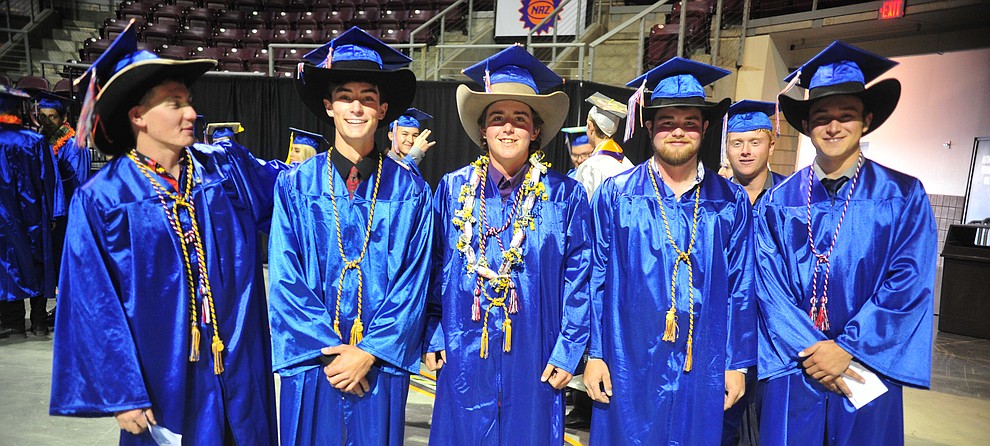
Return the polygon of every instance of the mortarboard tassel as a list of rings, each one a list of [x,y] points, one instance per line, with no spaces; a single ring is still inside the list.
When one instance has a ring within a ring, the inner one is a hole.
[[[89,138],[93,128],[93,121],[95,112],[96,92],[96,71],[91,69],[90,79],[87,87],[78,122],[75,143],[80,149],[84,149],[88,148]]]
[[[686,350],[686,355],[684,368],[684,372],[691,372],[693,365],[693,340],[690,336],[687,341]]]
[[[645,78],[641,85],[630,97],[627,103],[627,117],[623,142],[625,142],[632,138],[635,130],[636,119],[637,103],[641,104],[645,92],[646,82]]]
[[[304,68],[304,62],[300,62],[297,64],[296,73],[296,78],[301,81],[305,82],[303,78]]]
[[[480,289],[476,287],[474,293],[472,308],[472,312],[471,319],[476,322],[480,320],[480,293],[481,295]]]
[[[330,70],[332,63],[333,45],[332,47],[332,45],[328,48],[328,52],[325,61],[325,68]]]
[[[214,361],[214,371],[215,375],[220,375],[224,370],[222,356],[222,352],[225,348],[223,343],[220,339],[215,330],[213,340],[211,347],[213,355]]]
[[[510,352],[512,344],[512,329],[511,322],[507,314],[503,322],[503,335],[504,333],[503,350],[505,352]]]
[[[488,343],[489,337],[487,327],[485,324],[482,331],[481,338],[480,357],[483,359],[487,359],[488,355]]]
[[[780,104],[779,97],[785,94],[795,86],[800,80],[801,75],[801,71],[797,71],[795,76],[778,94],[775,103],[775,136],[778,137],[780,136]]]
[[[349,345],[356,345],[363,340],[363,324],[360,318],[355,318],[351,331],[350,336]]]
[[[665,329],[664,334],[662,338],[663,341],[674,342],[676,339],[678,329],[677,325],[676,308],[672,306],[666,313],[665,320]]]
[[[195,362],[199,360],[200,354],[199,343],[200,345],[201,337],[200,331],[195,321],[191,325],[190,336],[191,334],[189,361],[191,362]]]
[[[489,63],[487,59],[486,60],[486,65],[484,78],[484,82],[485,92],[487,93],[491,93],[492,91],[491,77],[488,65]]]
[[[721,167],[728,167],[727,152],[727,130],[728,112],[722,117],[722,126],[720,148],[720,161]]]

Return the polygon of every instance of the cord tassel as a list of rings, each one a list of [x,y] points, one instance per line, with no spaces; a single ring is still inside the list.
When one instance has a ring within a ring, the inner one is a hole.
[[[340,331],[339,328],[339,319],[335,319],[333,323],[333,330],[342,341],[342,336]]]
[[[218,336],[214,336],[213,341],[211,346],[214,360],[214,373],[219,376],[224,370],[222,356],[222,352],[224,349],[224,345]]]
[[[355,318],[351,331],[350,336],[350,340],[349,345],[355,345],[363,340],[363,324],[359,318]]]
[[[472,307],[472,312],[471,319],[476,322],[480,320],[480,291],[477,287],[474,293],[474,297]]]
[[[677,326],[676,307],[671,307],[666,314],[665,319],[666,324],[664,334],[662,338],[663,341],[673,342],[676,340],[678,328]]]
[[[684,372],[691,372],[693,365],[693,340],[690,336],[687,341],[686,352],[686,356],[684,368]]]
[[[199,360],[200,354],[199,343],[200,345],[201,337],[200,331],[195,321],[191,325],[191,339],[189,361],[191,362],[195,362]]]
[[[484,326],[482,332],[481,336],[481,340],[480,357],[483,359],[487,359],[488,355],[488,343],[489,337],[488,333],[487,326]]]
[[[814,319],[816,328],[822,331],[828,331],[830,325],[828,320],[827,307],[823,304],[818,312],[817,317]]]
[[[519,302],[517,294],[515,287],[510,288],[510,298],[509,303],[506,311],[510,314],[517,314],[519,310]]]
[[[504,335],[503,350],[505,352],[510,352],[512,344],[512,328],[510,318],[506,317],[503,323],[503,331]]]

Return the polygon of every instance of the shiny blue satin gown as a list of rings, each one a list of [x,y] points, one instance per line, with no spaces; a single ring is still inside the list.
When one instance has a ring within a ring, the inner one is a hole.
[[[385,156],[368,249],[361,265],[363,280],[362,308],[363,340],[356,346],[378,358],[367,376],[371,390],[362,397],[343,393],[330,385],[318,361],[321,348],[349,342],[352,325],[357,315],[358,274],[353,269],[346,272],[339,308],[336,302],[343,263],[338,248],[337,225],[331,200],[327,154],[320,153],[278,177],[269,249],[270,309],[273,343],[273,369],[281,377],[281,445],[401,445],[403,441],[405,409],[410,373],[418,373],[424,324],[423,314],[429,277],[433,222],[430,188],[418,175]],[[344,251],[349,261],[358,258],[366,236],[370,204],[375,181],[374,174],[360,183],[351,200],[345,182],[335,170],[332,175]],[[339,309],[341,338],[333,331],[333,321]]]
[[[0,271],[0,301],[18,301],[40,296],[53,297],[55,286],[54,268],[55,264],[51,226],[57,203],[54,196],[59,183],[51,150],[43,136],[18,125],[0,124]]]
[[[461,205],[457,199],[462,185],[469,181],[473,167],[467,166],[443,176],[435,194],[436,226],[435,268],[428,309],[427,352],[446,350],[447,364],[439,371],[430,440],[430,445],[501,445],[505,446],[558,445],[563,444],[565,403],[562,392],[539,380],[548,362],[573,373],[585,351],[588,335],[589,300],[588,291],[592,234],[587,196],[580,184],[553,170],[540,177],[548,196],[548,201],[537,200],[532,212],[536,216],[535,231],[527,231],[523,245],[523,263],[512,271],[519,299],[518,313],[510,315],[512,331],[511,351],[503,352],[503,308],[493,308],[489,316],[489,358],[480,358],[482,322],[471,320],[476,276],[465,272],[465,256],[455,248],[461,232],[450,221]],[[489,226],[500,227],[505,223],[517,196],[515,190],[504,202],[490,176],[483,183]],[[494,270],[501,263],[502,253],[495,237],[487,241],[486,255]],[[499,235],[506,249],[511,245],[511,227]],[[479,227],[476,223],[472,244],[477,252]],[[481,317],[489,305],[482,297]],[[474,214],[480,220],[479,199]]]
[[[596,231],[594,266],[592,277],[593,308],[590,356],[602,358],[609,368],[614,391],[609,404],[594,403],[590,445],[718,445],[721,440],[726,370],[743,369],[756,363],[756,304],[753,296],[752,231],[752,211],[746,191],[706,169],[702,181],[677,199],[663,182],[651,159],[624,173],[606,180],[592,199]],[[690,254],[693,270],[693,285],[684,262],[678,266],[676,304],[679,328],[675,342],[663,341],[666,313],[671,305],[671,276],[677,254],[669,243],[656,193],[648,170],[653,169],[670,227],[670,235],[681,250],[686,250],[691,238],[696,192],[700,188],[696,239]],[[693,370],[684,372],[689,325],[689,285],[694,289]]]
[[[225,345],[222,374],[216,376],[210,346],[214,326],[199,324],[202,335],[200,360],[190,363],[190,301],[179,242],[156,192],[134,162],[125,155],[113,159],[76,192],[70,205],[57,308],[50,414],[86,417],[113,416],[115,412],[150,407],[159,425],[183,436],[184,444],[223,445],[227,426],[237,445],[269,445],[276,442],[274,379],[271,370],[269,326],[258,237],[270,224],[273,184],[284,163],[259,161],[240,145],[225,148],[197,144],[191,148],[194,180],[193,195],[221,337]],[[121,445],[156,445],[148,432],[137,436],[121,431]],[[179,212],[183,228],[191,227],[186,211]],[[190,255],[195,271],[203,259]]]
[[[902,385],[927,389],[930,380],[937,231],[928,198],[919,180],[866,159],[830,259],[831,271],[828,292],[829,331],[817,330],[809,315],[812,280],[816,262],[809,245],[807,221],[810,166],[798,171],[765,196],[758,208],[757,228],[760,313],[759,373],[765,387],[761,425],[761,443],[766,445],[811,444],[808,439],[824,439],[825,445],[902,445],[904,441],[902,397]],[[844,396],[832,393],[803,373],[797,353],[821,340],[832,340],[879,376],[889,391],[857,411]],[[812,227],[818,252],[827,252],[852,183],[848,180],[832,198],[819,180],[815,178],[811,184]],[[824,271],[819,269],[819,296]]]

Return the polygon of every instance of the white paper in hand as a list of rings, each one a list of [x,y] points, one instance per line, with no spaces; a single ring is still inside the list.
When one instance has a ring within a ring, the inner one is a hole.
[[[151,424],[149,419],[149,431],[154,441],[159,445],[173,445],[178,446],[182,444],[182,435],[173,432],[163,426]],[[145,415],[147,419],[147,414],[145,414]]]
[[[850,363],[849,368],[864,378],[865,383],[861,383],[843,373],[842,377],[847,386],[853,394],[848,398],[857,410],[888,391],[887,387],[876,374],[866,368],[860,363],[854,361]]]

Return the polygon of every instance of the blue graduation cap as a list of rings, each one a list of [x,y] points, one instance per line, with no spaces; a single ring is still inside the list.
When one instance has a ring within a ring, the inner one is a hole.
[[[726,132],[746,132],[760,129],[773,130],[773,126],[769,117],[775,115],[776,103],[750,100],[742,100],[731,105],[728,110],[728,120]]]
[[[389,127],[393,131],[395,126],[415,128],[419,129],[421,125],[421,121],[432,119],[432,116],[415,108],[408,108],[397,120],[392,122]]]
[[[463,127],[468,135],[475,143],[480,145],[481,135],[477,120],[490,104],[503,100],[514,100],[529,105],[543,120],[542,135],[555,135],[563,125],[569,106],[569,101],[565,93],[558,91],[547,94],[539,94],[564,83],[563,79],[522,47],[515,44],[465,69],[462,73],[485,88],[482,92],[473,91],[465,85],[459,86],[456,94],[459,117]],[[544,146],[548,144],[552,138],[545,138],[541,141]]]
[[[126,122],[126,112],[137,103],[147,90],[156,86],[155,80],[177,79],[188,85],[204,73],[214,67],[217,61],[208,59],[182,60],[162,59],[150,51],[138,49],[135,19],[131,20],[126,28],[74,84],[84,99],[77,131],[77,144],[85,149],[90,132],[97,148],[108,155],[116,156],[124,153],[134,146],[134,136],[130,127]],[[100,118],[94,129],[93,121],[97,114]]]
[[[657,66],[626,84],[631,87],[639,87],[645,84],[647,90],[652,90],[650,104],[645,108],[656,108],[674,106],[691,106],[705,108],[713,108],[719,104],[706,102],[704,86],[712,83],[730,74],[728,70],[679,57],[675,57]]]
[[[587,126],[577,126],[573,127],[562,128],[560,131],[566,135],[565,141],[569,149],[575,146],[590,144],[590,142],[587,136]]]
[[[40,109],[52,109],[56,110],[60,113],[64,113],[67,108],[67,103],[72,101],[71,99],[63,97],[47,91],[39,91],[33,96],[37,102],[37,107]]]
[[[807,134],[802,124],[809,119],[808,113],[812,102],[825,97],[839,95],[851,95],[860,98],[864,104],[864,114],[872,112],[873,118],[870,127],[864,131],[864,135],[876,129],[893,113],[900,96],[900,83],[895,79],[888,79],[880,81],[867,88],[865,86],[898,64],[894,61],[849,45],[837,40],[786,77],[784,82],[789,82],[788,86],[778,97],[783,114],[789,123],[800,132]],[[801,101],[784,95],[791,87],[796,85],[808,90],[808,100]]]
[[[327,43],[305,55],[297,70],[297,89],[303,102],[318,118],[332,125],[334,121],[327,115],[323,100],[328,97],[330,85],[339,85],[349,82],[368,82],[378,87],[382,102],[389,104],[388,112],[378,123],[379,129],[395,120],[412,101],[416,87],[415,75],[407,68],[411,59],[358,27],[352,27]]]
[[[290,145],[302,145],[311,147],[316,151],[318,151],[320,147],[321,141],[326,141],[322,135],[295,128],[290,127]]]
[[[224,122],[222,123],[211,123],[207,124],[204,133],[208,143],[215,143],[233,138],[235,135],[244,131],[244,129],[240,122]]]
[[[22,90],[12,87],[8,85],[0,84],[0,112],[7,111],[17,108],[24,101],[30,99],[30,95]]]

